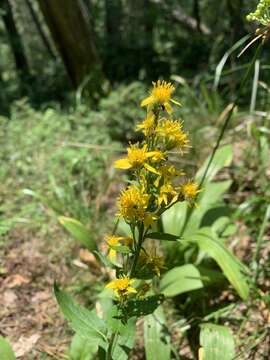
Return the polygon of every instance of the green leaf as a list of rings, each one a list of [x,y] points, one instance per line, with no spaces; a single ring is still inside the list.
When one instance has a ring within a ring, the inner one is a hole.
[[[107,257],[97,251],[92,252],[95,254],[98,259],[99,257],[100,262],[104,264],[102,265],[105,265],[105,267],[114,268],[114,269],[118,267],[110,261]]]
[[[15,354],[14,353],[8,341],[4,337],[0,336],[0,350],[1,360],[16,360]]]
[[[162,307],[160,306],[154,313],[144,318],[144,340],[146,360],[170,360],[171,358],[170,354],[171,354],[170,338],[168,334],[164,330],[165,324],[165,320]]]
[[[213,324],[205,324],[201,326],[200,339],[200,344],[203,349],[203,355],[202,360],[232,360],[235,355],[235,349],[234,340],[230,329],[224,326],[217,325]]]
[[[162,278],[160,284],[161,290],[163,294],[167,297],[175,296],[186,292],[202,288],[203,284],[201,278],[201,276],[198,270],[195,266],[191,264],[187,264],[179,267],[176,267],[166,273]]]
[[[191,236],[186,238],[187,241],[194,243],[203,251],[213,258],[218,264],[226,277],[235,289],[241,298],[245,301],[248,297],[249,291],[249,286],[243,272],[245,269],[244,265],[223,245],[222,241],[217,239],[211,228],[204,228],[199,231]]]
[[[162,240],[171,241],[176,241],[180,239],[179,236],[173,235],[168,233],[154,232],[153,233],[147,234],[147,238],[152,239]]]
[[[95,241],[94,241],[90,232],[84,225],[77,220],[75,219],[61,216],[58,219],[61,225],[77,240],[84,246],[89,250],[92,252],[97,249],[97,247]]]
[[[124,254],[128,254],[132,252],[130,248],[127,246],[121,245],[118,245],[114,246],[110,246],[110,248],[120,253]]]
[[[123,316],[129,318],[134,316],[137,317],[144,316],[153,313],[159,305],[161,305],[164,300],[164,295],[160,294],[162,295],[157,295],[149,296],[141,300],[133,300],[127,301],[124,308],[122,308],[123,314]]]
[[[98,345],[95,339],[92,340],[88,338],[88,339],[83,338],[77,334],[75,334],[72,339],[69,351],[69,354],[70,360],[88,360],[92,359],[95,354],[97,353],[98,349]]]
[[[179,235],[183,226],[186,215],[187,209],[187,204],[186,202],[182,202],[176,204],[166,211],[162,216],[163,227],[165,232],[172,234],[176,236],[180,236]]]
[[[55,283],[54,288],[54,292],[58,303],[65,317],[69,322],[74,331],[83,338],[94,340],[99,344],[107,341],[106,335],[106,327],[104,321],[96,315],[95,311],[91,311],[85,308],[80,305],[75,303],[69,295],[59,289]]]
[[[208,170],[206,180],[208,181],[212,180],[219,170],[230,165],[233,157],[232,145],[225,145],[217,150],[210,166]],[[211,154],[206,160],[203,165],[199,170],[197,173],[196,177],[196,181],[199,183],[201,180],[208,165],[210,158]]]

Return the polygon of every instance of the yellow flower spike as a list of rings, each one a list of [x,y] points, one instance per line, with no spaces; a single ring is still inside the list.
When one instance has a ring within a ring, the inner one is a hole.
[[[156,249],[155,249],[149,254],[144,251],[141,251],[139,256],[142,263],[149,265],[159,278],[162,268],[163,269],[165,269],[165,262],[164,257],[156,255]]]
[[[153,214],[148,213],[148,214],[145,215],[144,221],[143,221],[145,226],[148,227],[152,226],[154,222],[159,218]]]
[[[158,80],[157,82],[153,82],[153,87],[150,93],[150,95],[141,102],[141,107],[155,105],[155,104],[164,106],[165,110],[170,114],[174,111],[169,103],[170,101],[179,106],[181,106],[181,104],[172,98],[172,95],[175,90],[175,88],[171,83],[164,81]]]
[[[145,192],[134,185],[131,185],[126,189],[122,191],[118,199],[119,215],[123,217],[126,222],[131,222],[144,221],[146,214],[146,210],[148,206],[150,195]]]
[[[182,123],[176,120],[169,119],[165,119],[165,120],[159,123],[156,129],[156,132],[158,137],[164,144],[167,150],[172,150],[170,149],[176,148],[182,151],[183,149],[188,147],[189,146],[189,142],[187,134],[183,131],[183,128]]]
[[[153,113],[151,111],[147,116],[144,121],[137,125],[137,130],[142,130],[144,135],[147,137],[154,135],[155,131],[155,126],[156,128],[155,121],[155,117]]]
[[[130,278],[126,276],[122,276],[124,277],[112,281],[106,285],[106,288],[109,288],[113,290],[116,295],[122,299],[124,299],[129,295],[133,293],[137,293],[137,290],[131,286],[135,281],[135,279],[130,279]]]

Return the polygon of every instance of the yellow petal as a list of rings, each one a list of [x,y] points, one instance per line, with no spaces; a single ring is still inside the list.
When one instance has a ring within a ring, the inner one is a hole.
[[[170,114],[173,112],[173,108],[171,106],[167,101],[165,104],[164,102],[164,106],[167,112]]]
[[[123,169],[127,169],[131,168],[131,165],[128,159],[129,158],[124,158],[122,159],[116,160],[114,163],[114,167],[116,168]]]
[[[137,293],[136,289],[132,288],[133,287],[128,287],[127,290],[128,293]]]
[[[105,286],[107,288],[114,289],[115,287],[114,281],[112,281]]]
[[[157,175],[161,175],[160,172],[159,172],[154,168],[148,164],[146,163],[145,162],[144,166],[147,170]]]
[[[173,99],[170,99],[170,101],[179,106],[182,106],[181,103],[180,103],[177,101]]]
[[[143,100],[142,99],[141,106],[142,107],[153,104],[154,102],[154,98],[151,96],[148,97]]]

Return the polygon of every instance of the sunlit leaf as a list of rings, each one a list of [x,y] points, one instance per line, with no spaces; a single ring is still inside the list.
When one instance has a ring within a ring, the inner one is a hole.
[[[15,354],[14,353],[8,341],[4,337],[0,336],[0,356],[1,360],[16,360]]]
[[[76,333],[83,338],[94,340],[95,339],[98,344],[106,342],[106,327],[104,321],[98,317],[94,310],[91,311],[80,305],[74,302],[70,296],[64,292],[60,290],[56,284],[54,286],[54,292],[58,303],[65,317],[69,322],[71,326]]]
[[[243,274],[245,268],[243,264],[224,246],[222,242],[217,239],[211,228],[204,228],[195,233],[190,237],[185,238],[188,241],[197,244],[197,246],[215,260],[218,264],[226,277],[235,289],[241,298],[245,300],[248,298],[249,290],[249,286],[246,278]]]
[[[223,326],[212,324],[205,324],[201,326],[200,339],[200,344],[202,347],[203,351],[201,351],[201,360],[232,360],[235,355],[235,349],[234,340],[231,332],[229,328]]]
[[[61,216],[59,219],[60,224],[77,240],[84,246],[89,250],[93,252],[93,251],[97,249],[96,243],[95,242],[90,232],[82,223],[75,219]]]
[[[164,330],[165,320],[162,307],[161,305],[154,313],[144,318],[144,340],[146,360],[171,360],[171,353],[170,338]]]
[[[201,276],[198,270],[195,266],[191,264],[187,264],[179,267],[176,267],[166,273],[162,278],[160,284],[161,290],[164,295],[168,297],[179,295],[179,294],[198,289],[203,287],[202,281],[200,278]]]

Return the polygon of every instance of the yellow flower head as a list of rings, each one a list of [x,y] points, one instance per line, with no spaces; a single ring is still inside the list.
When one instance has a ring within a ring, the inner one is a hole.
[[[173,184],[167,183],[166,183],[160,187],[160,192],[158,197],[157,202],[159,206],[163,203],[167,206],[169,204],[173,202],[178,199],[178,194],[172,185]]]
[[[118,199],[119,215],[123,217],[125,221],[129,223],[129,222],[144,221],[146,214],[146,210],[148,206],[150,195],[146,194],[144,191],[133,185],[131,185],[126,189],[122,191]]]
[[[140,148],[136,145],[130,145],[130,146],[127,150],[127,157],[119,160],[115,161],[114,166],[116,168],[124,169],[137,168],[144,166],[148,169],[148,167],[146,163],[147,159],[152,158],[153,161],[157,161],[165,159],[163,153],[159,151],[155,151],[147,152],[147,145],[145,145],[141,148]]]
[[[160,122],[156,130],[158,137],[163,141],[166,148],[168,150],[175,148],[182,150],[187,147],[188,147],[189,142],[187,134],[183,131],[182,123],[176,120],[166,119],[164,121]]]
[[[165,110],[169,113],[171,113],[174,111],[169,103],[170,101],[180,106],[180,103],[175,100],[171,98],[172,94],[175,90],[175,88],[171,83],[164,81],[158,80],[157,83],[153,82],[153,87],[151,91],[149,96],[142,101],[141,104],[142,107],[147,106],[155,105],[155,104],[164,106]]]
[[[129,294],[137,292],[135,288],[131,287],[131,284],[135,282],[135,279],[130,279],[129,277],[125,276],[124,277],[112,281],[106,285],[106,289],[107,288],[113,289],[114,293],[119,297],[123,299],[125,299]]]
[[[144,121],[137,125],[137,130],[142,130],[145,136],[148,137],[153,135],[155,131],[155,117],[153,113],[149,113],[145,119]]]
[[[180,190],[186,200],[194,200],[199,192],[200,192],[199,188],[197,183],[190,181],[188,181],[181,186]]]

